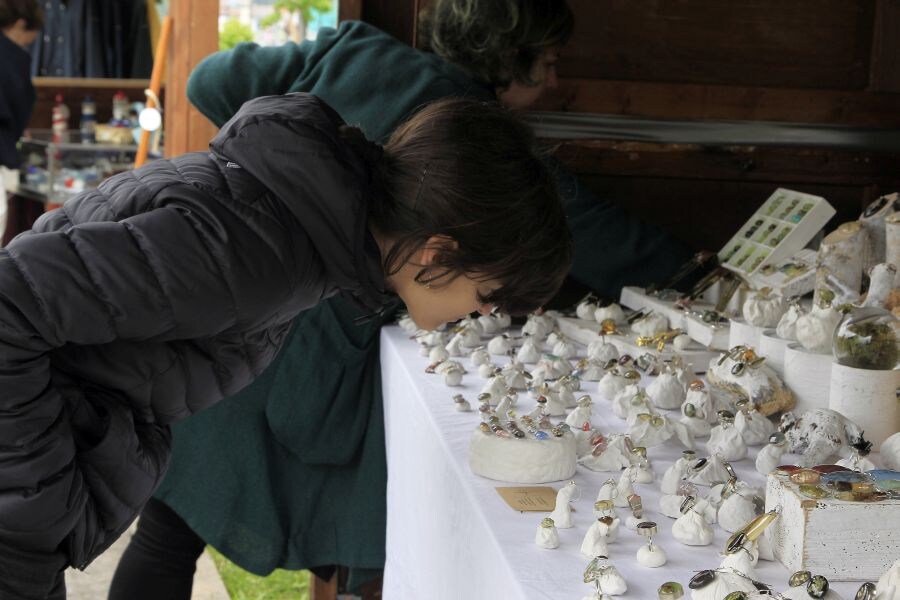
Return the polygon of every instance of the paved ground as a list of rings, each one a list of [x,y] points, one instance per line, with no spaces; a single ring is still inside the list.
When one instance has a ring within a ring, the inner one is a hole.
[[[71,568],[66,574],[68,600],[106,600],[109,584],[118,561],[134,530],[134,526],[109,549],[83,572]],[[192,600],[229,600],[229,596],[209,555],[205,553],[200,559],[194,581]]]

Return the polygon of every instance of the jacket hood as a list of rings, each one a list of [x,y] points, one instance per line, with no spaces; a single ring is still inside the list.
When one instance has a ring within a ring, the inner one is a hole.
[[[393,297],[386,289],[380,252],[367,227],[368,202],[371,195],[371,172],[364,160],[341,138],[338,128],[345,123],[338,114],[320,99],[310,94],[294,93],[281,96],[265,96],[246,102],[230,121],[225,124],[210,144],[211,155],[222,162],[223,169],[244,169],[289,208],[314,244],[329,275],[342,291],[347,292],[371,311],[380,311]]]

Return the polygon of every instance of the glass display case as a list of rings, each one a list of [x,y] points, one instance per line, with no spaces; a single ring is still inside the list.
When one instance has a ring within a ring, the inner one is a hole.
[[[68,132],[68,140],[63,142],[53,141],[53,132],[48,130],[32,130],[20,140],[19,146],[23,161],[20,171],[20,183],[16,193],[45,203],[47,210],[61,205],[70,197],[84,190],[97,187],[101,181],[112,175],[132,168],[138,146],[100,143],[82,143],[80,131]]]

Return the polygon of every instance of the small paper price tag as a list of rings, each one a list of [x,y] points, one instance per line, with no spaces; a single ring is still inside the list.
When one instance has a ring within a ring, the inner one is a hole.
[[[553,487],[540,486],[536,487],[499,487],[495,488],[500,495],[512,509],[522,512],[526,511],[531,512],[552,512],[555,507],[557,491]]]

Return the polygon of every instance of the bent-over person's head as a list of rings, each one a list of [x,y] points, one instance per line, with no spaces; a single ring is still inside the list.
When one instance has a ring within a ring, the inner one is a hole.
[[[545,89],[556,87],[556,64],[560,48],[568,41],[574,27],[574,17],[565,0],[433,0],[420,14],[418,26],[418,43],[421,48],[431,51],[469,72],[473,77],[494,87],[499,101],[508,107],[516,109],[526,108],[536,102]]]
[[[43,25],[43,13],[40,2],[36,0],[0,0],[0,32],[16,44],[22,47],[27,47],[33,42]]]
[[[427,105],[393,133],[376,168],[376,199],[371,203],[369,224],[382,246],[384,267],[388,282],[404,301],[414,320],[423,328],[433,328],[476,311],[487,313],[495,308],[517,316],[538,309],[555,294],[568,271],[572,253],[570,234],[553,175],[542,158],[531,130],[506,109],[496,104],[460,99],[445,99]]]

